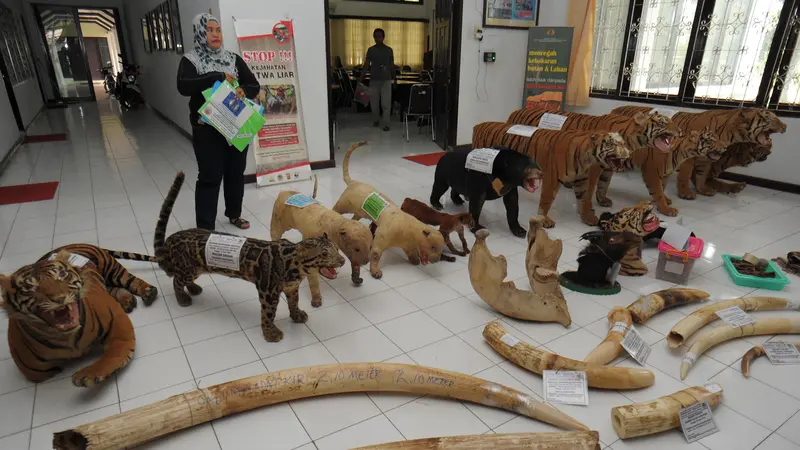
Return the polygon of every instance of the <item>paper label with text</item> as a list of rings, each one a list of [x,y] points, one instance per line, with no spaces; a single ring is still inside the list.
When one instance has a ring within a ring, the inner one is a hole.
[[[315,199],[307,195],[301,194],[296,194],[291,196],[286,200],[285,204],[288,205],[300,208],[303,208],[309,205],[319,203]]]
[[[610,332],[616,332],[624,335],[627,331],[629,327],[627,323],[623,322],[619,321],[621,322],[617,322],[611,327]]]
[[[721,386],[719,384],[715,383],[711,383],[707,384],[704,384],[704,388],[710,393],[714,393],[721,392],[722,390]]]
[[[539,128],[539,127],[524,125],[514,125],[508,129],[507,134],[513,134],[526,137],[531,137]]]
[[[709,403],[706,401],[702,403],[698,403],[680,410],[679,415],[681,427],[688,444],[711,435],[719,431],[713,419],[712,412]]]
[[[546,402],[588,406],[588,385],[585,371],[559,371],[545,370],[543,373],[543,379],[545,398]]]
[[[221,268],[238,271],[240,268],[240,256],[241,250],[247,239],[243,237],[218,234],[211,234],[206,242],[205,251],[206,262],[208,266]]]
[[[377,192],[373,192],[366,198],[362,204],[362,209],[369,217],[373,222],[377,222],[379,218],[388,205],[388,202],[381,196]]]
[[[775,365],[789,365],[800,364],[800,352],[794,344],[788,342],[778,341],[768,342],[761,344],[770,361]]]
[[[502,336],[501,336],[500,340],[511,347],[513,347],[520,342],[520,340],[514,336],[510,334],[507,333]]]
[[[675,274],[682,274],[684,270],[685,266],[683,263],[672,261],[667,260],[665,263],[664,271]]]
[[[716,315],[731,326],[738,328],[755,322],[755,320],[738,306],[735,306],[721,310],[716,311]]]
[[[76,268],[81,268],[87,264],[90,260],[82,255],[74,254],[70,254],[67,262],[71,265]],[[54,260],[58,253],[54,253],[49,259]]]
[[[651,349],[633,326],[631,326],[625,335],[621,344],[624,349],[641,365],[644,366],[651,352]]]
[[[494,160],[501,150],[487,148],[473,149],[467,156],[465,168],[467,169],[477,171],[482,173],[491,174],[492,172]]]
[[[544,113],[540,119],[538,126],[538,128],[545,129],[561,130],[564,124],[568,117],[560,115],[549,113]]]

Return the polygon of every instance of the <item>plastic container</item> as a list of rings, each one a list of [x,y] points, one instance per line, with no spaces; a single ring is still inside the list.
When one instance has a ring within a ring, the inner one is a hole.
[[[704,243],[702,239],[690,236],[687,250],[678,250],[661,240],[658,245],[659,255],[655,278],[678,284],[686,285],[690,278],[695,262],[702,254]]]
[[[776,278],[765,278],[742,274],[737,271],[732,263],[731,258],[740,258],[742,257],[727,254],[723,254],[722,257],[724,264],[732,280],[736,285],[778,291],[783,290],[786,285],[790,284],[790,281],[775,263],[770,261],[766,272],[775,272]]]

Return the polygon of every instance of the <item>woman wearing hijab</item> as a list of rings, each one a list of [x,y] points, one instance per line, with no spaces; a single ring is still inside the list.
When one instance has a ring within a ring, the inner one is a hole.
[[[225,214],[233,225],[241,229],[249,229],[250,223],[241,217],[244,188],[244,173],[247,161],[247,147],[241,152],[229,143],[226,138],[210,125],[201,121],[198,111],[206,101],[201,92],[212,87],[217,82],[238,80],[239,86],[236,90],[238,97],[255,98],[260,89],[259,83],[241,57],[222,47],[222,34],[219,20],[209,14],[200,14],[193,19],[194,50],[183,57],[180,62],[177,78],[178,91],[183,95],[189,97],[190,119],[192,126],[192,141],[199,172],[195,193],[196,227],[214,231],[216,219],[220,186],[224,179]]]

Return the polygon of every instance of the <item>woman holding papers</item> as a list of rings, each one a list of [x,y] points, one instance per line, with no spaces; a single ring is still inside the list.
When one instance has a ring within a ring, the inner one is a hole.
[[[214,231],[215,227],[220,186],[224,182],[225,216],[240,229],[249,229],[250,223],[241,217],[244,188],[244,175],[247,159],[247,148],[241,151],[229,144],[226,138],[213,127],[202,120],[198,111],[206,102],[202,92],[213,87],[216,82],[238,83],[236,90],[238,97],[255,98],[260,89],[259,83],[241,57],[222,47],[222,34],[219,20],[209,14],[200,14],[193,19],[194,50],[183,57],[180,62],[177,78],[178,91],[183,95],[189,97],[190,121],[192,125],[192,140],[199,171],[195,192],[196,227]]]

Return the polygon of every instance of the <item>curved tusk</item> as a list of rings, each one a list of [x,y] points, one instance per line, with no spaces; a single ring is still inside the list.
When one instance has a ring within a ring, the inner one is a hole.
[[[741,327],[722,326],[708,331],[699,336],[689,349],[685,355],[681,367],[681,380],[685,379],[686,376],[696,360],[700,356],[708,349],[720,343],[736,338],[750,336],[777,334],[796,334],[800,333],[800,317],[796,317],[791,319],[783,318],[762,319]]]
[[[711,407],[715,407],[720,403],[722,395],[722,388],[716,383],[703,386],[692,387],[649,402],[615,407],[611,411],[612,424],[615,431],[621,439],[625,439],[654,434],[676,428],[680,426],[679,413],[681,409],[701,402],[708,401]]]
[[[566,301],[559,287],[556,291],[539,294],[535,292],[521,290],[517,289],[513,281],[504,282],[507,275],[507,262],[503,255],[493,256],[486,245],[485,241],[489,234],[489,230],[481,229],[476,234],[476,240],[469,256],[468,267],[472,286],[481,299],[494,309],[505,315],[516,319],[546,322],[557,322],[566,327],[572,324]],[[558,286],[558,272],[551,271],[550,277],[543,268],[537,268],[537,273],[540,272]]]
[[[635,323],[643,324],[652,316],[663,310],[681,306],[690,303],[701,301],[709,298],[709,293],[700,290],[684,288],[671,288],[652,293],[644,296],[629,305],[628,308]]]
[[[521,367],[540,375],[546,370],[569,370],[586,372],[589,387],[604,389],[627,390],[644,388],[654,385],[654,375],[651,371],[644,369],[597,365],[590,365],[584,362],[571,359],[539,349],[510,335],[504,327],[498,322],[493,322],[486,325],[483,332],[484,339],[499,353],[507,359]]]
[[[672,328],[667,337],[667,343],[672,348],[678,348],[697,331],[704,326],[718,319],[716,312],[725,309],[736,306],[740,307],[744,311],[759,311],[789,309],[800,309],[800,302],[791,302],[782,298],[770,297],[748,297],[733,299],[714,303],[699,309],[682,319]]]
[[[538,401],[534,397],[498,384],[460,373],[414,365],[387,363],[351,363],[314,366],[267,373],[212,386],[173,396],[167,399],[54,434],[53,447],[59,450],[91,449],[96,450],[116,449],[134,446],[198,424],[252,409],[293,400],[324,395],[359,392],[395,392],[437,396],[467,401],[511,411],[569,430],[589,431],[586,426],[549,405]]]
[[[621,343],[624,338],[625,334],[632,324],[632,319],[628,309],[621,307],[616,307],[608,313],[608,319],[610,328],[606,337],[596,348],[591,351],[584,360],[585,363],[590,364],[605,365],[615,360],[623,351]]]
[[[745,377],[749,377],[749,372],[750,366],[752,361],[766,354],[764,347],[760,345],[752,348],[743,356],[741,363],[741,369],[742,373]],[[800,343],[794,343],[795,347],[800,351]]]
[[[476,435],[428,438],[380,444],[356,448],[351,450],[484,450],[507,449],[546,450],[600,450],[599,432],[595,431],[574,431],[572,432],[550,432]]]

